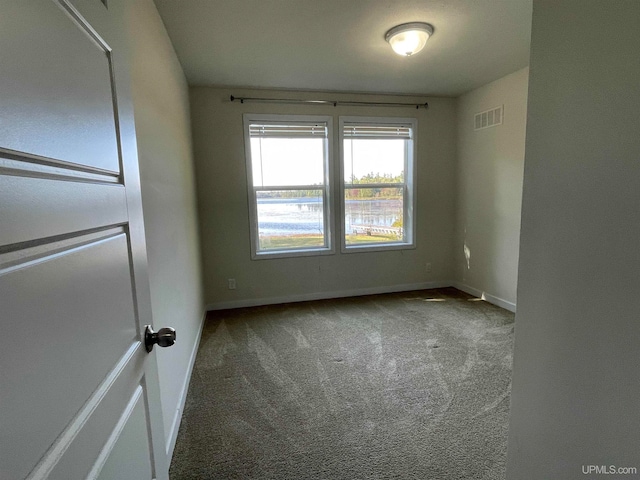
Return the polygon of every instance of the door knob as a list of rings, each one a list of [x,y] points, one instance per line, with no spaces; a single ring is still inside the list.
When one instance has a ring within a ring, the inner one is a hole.
[[[161,347],[168,347],[174,345],[176,338],[176,330],[170,327],[161,328],[155,333],[150,325],[146,325],[145,330],[145,345],[147,352],[151,352],[155,344]]]

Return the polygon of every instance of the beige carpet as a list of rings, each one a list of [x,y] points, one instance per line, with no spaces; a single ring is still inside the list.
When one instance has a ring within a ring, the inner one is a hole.
[[[432,290],[213,312],[209,314],[196,361],[170,472],[172,480],[195,479],[406,479],[437,480],[462,479],[504,479],[512,357],[513,314],[453,289]]]

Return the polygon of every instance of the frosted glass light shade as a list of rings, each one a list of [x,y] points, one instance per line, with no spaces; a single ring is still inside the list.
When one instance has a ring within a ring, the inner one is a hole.
[[[423,49],[428,39],[433,33],[433,27],[427,23],[417,22],[399,25],[389,30],[386,34],[385,39],[396,53],[403,56],[410,56],[418,52]]]

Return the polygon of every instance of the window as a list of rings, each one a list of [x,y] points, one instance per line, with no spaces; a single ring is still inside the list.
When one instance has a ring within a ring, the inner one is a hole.
[[[331,196],[332,117],[244,114],[247,173],[249,196],[252,258],[264,258],[326,254],[334,253],[332,230],[335,214]],[[350,252],[410,248],[415,245],[415,191],[414,183],[416,118],[340,117],[340,193],[342,209],[342,252]]]
[[[330,168],[329,155],[332,132],[332,117],[261,115],[244,114],[247,170],[251,224],[252,258],[333,253],[330,222]]]
[[[343,234],[342,245],[343,251],[355,251],[366,249],[408,248],[414,246],[414,210],[415,194],[414,189],[415,137],[417,123],[416,119],[340,117],[341,155],[343,222]]]

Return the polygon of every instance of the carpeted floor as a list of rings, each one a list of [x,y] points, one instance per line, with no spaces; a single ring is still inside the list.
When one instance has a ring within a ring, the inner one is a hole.
[[[514,314],[450,288],[442,289],[211,312],[206,323],[193,373],[170,472],[171,480],[198,479],[360,479],[481,480],[504,479],[510,391]]]

